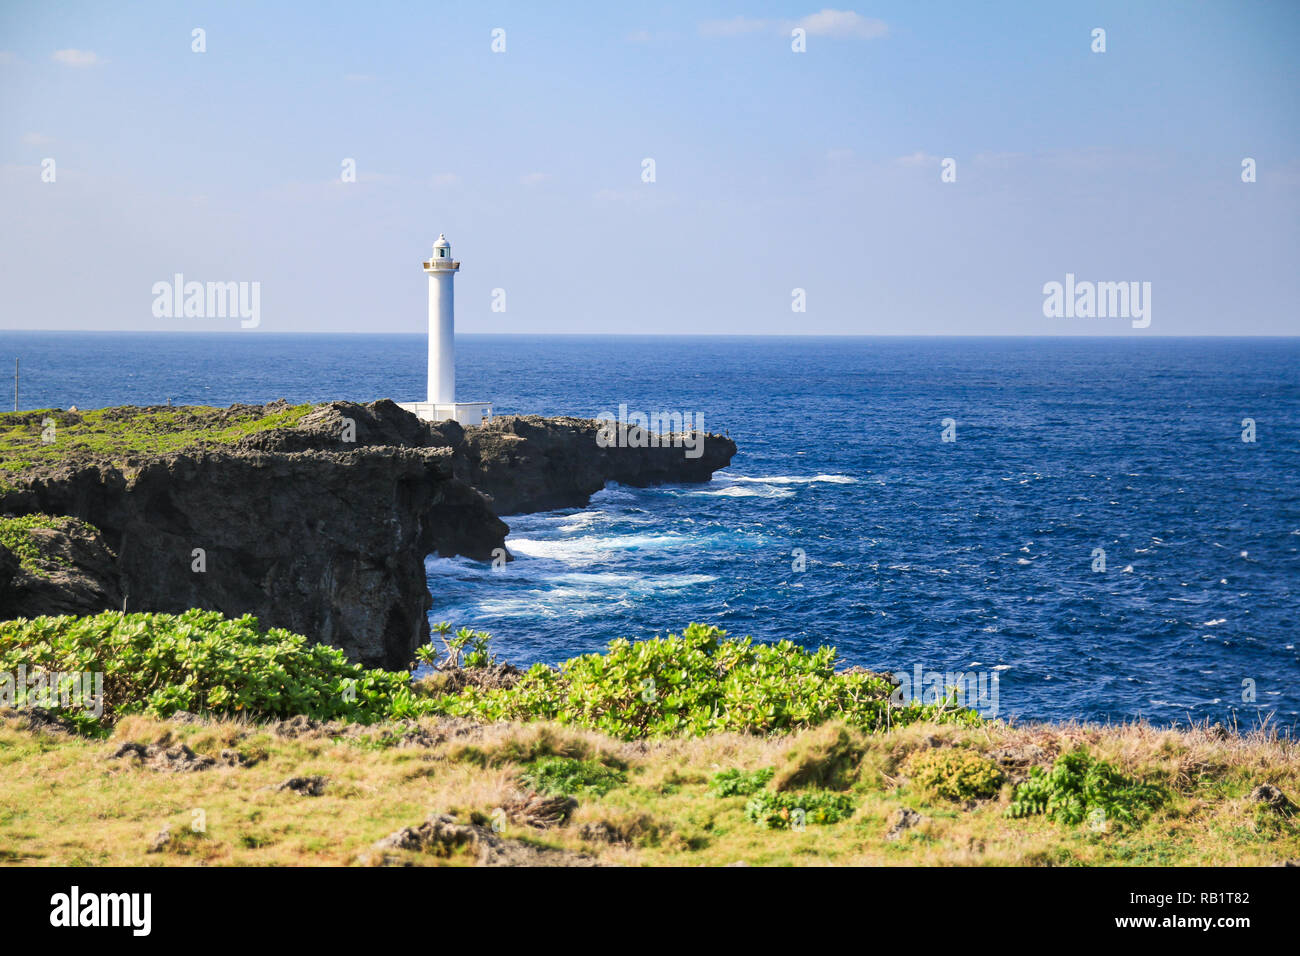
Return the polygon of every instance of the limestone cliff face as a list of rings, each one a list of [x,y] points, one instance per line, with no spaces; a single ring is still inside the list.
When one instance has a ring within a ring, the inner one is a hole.
[[[393,445],[350,442],[329,424],[343,416],[327,408],[310,416],[303,427],[278,436],[287,450],[276,450],[264,433],[230,446],[111,463],[87,461],[16,478],[16,488],[0,498],[0,510],[15,514],[36,512],[77,517],[97,527],[116,556],[116,580],[122,593],[94,608],[43,598],[44,582],[13,581],[6,601],[26,615],[112,607],[172,612],[198,606],[231,615],[254,614],[266,625],[286,628],[344,649],[351,658],[370,665],[402,668],[429,635],[427,613],[431,605],[423,558],[434,551],[485,559],[503,543],[507,529],[477,492],[453,477],[450,448],[405,447],[385,433],[385,411],[349,406],[358,433],[393,440]]]
[[[81,523],[59,519],[56,526],[31,529],[29,538],[36,556],[27,562],[0,544],[0,619],[63,614],[86,614],[121,605],[120,576],[115,556],[97,529]]]
[[[494,514],[581,505],[608,480],[640,485],[664,481],[703,481],[731,459],[735,445],[711,435],[700,458],[685,458],[682,448],[600,449],[595,440],[596,423],[570,419],[505,418],[484,428],[464,430],[453,423],[429,426],[385,399],[365,406],[339,402],[321,406],[292,427],[260,432],[231,445],[113,461],[82,457],[11,477],[12,488],[0,494],[0,513],[72,515],[97,527],[103,536],[58,563],[70,573],[84,572],[75,594],[31,579],[0,554],[0,614],[8,616],[91,611],[111,607],[169,612],[200,606],[230,615],[255,614],[265,625],[283,627],[344,649],[351,658],[371,666],[403,668],[429,636],[428,612],[433,603],[425,580],[424,557],[434,552],[486,560],[503,545],[509,528]]]

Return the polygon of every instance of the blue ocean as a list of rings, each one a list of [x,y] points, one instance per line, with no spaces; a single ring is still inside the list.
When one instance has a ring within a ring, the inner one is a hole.
[[[594,416],[619,409],[697,413],[708,430],[729,433],[740,449],[731,467],[707,485],[605,489],[586,509],[507,517],[514,561],[500,571],[462,559],[429,557],[432,618],[489,630],[500,656],[516,663],[553,662],[602,647],[614,637],[644,638],[702,620],[760,640],[836,645],[847,662],[888,671],[986,671],[999,674],[1000,716],[1034,719],[1273,722],[1290,729],[1300,713],[1297,591],[1300,587],[1300,339],[737,338],[463,336],[458,339],[458,392],[463,400],[492,400],[499,413]],[[418,399],[425,382],[424,336],[2,333],[0,360],[21,359],[20,408],[129,404]]]

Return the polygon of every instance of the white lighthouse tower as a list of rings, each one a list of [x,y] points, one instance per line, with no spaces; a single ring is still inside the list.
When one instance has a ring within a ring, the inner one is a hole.
[[[457,403],[455,397],[454,312],[454,279],[461,263],[452,259],[450,244],[442,233],[434,244],[431,258],[422,262],[423,268],[428,277],[428,382],[427,401],[401,404],[403,408],[428,421],[454,420],[463,425],[477,425],[492,415],[492,404],[488,402]]]

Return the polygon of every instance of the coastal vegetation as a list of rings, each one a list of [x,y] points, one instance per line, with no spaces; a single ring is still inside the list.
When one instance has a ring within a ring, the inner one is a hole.
[[[1300,789],[1300,760],[1294,742],[1266,728],[1236,734],[1219,728],[1013,724],[985,720],[951,705],[891,705],[885,676],[836,670],[835,652],[736,639],[700,624],[653,641],[614,641],[608,651],[519,675],[494,662],[486,636],[471,630],[459,649],[478,648],[480,667],[439,663],[441,680],[351,665],[338,651],[281,630],[198,610],[177,615],[116,613],[0,622],[0,671],[103,671],[102,716],[23,709],[0,711],[0,862],[55,864],[275,865],[381,863],[460,865],[507,860],[591,865],[722,864],[1268,864],[1300,859],[1300,828],[1291,799]]]
[[[1049,772],[1034,766],[1028,779],[1016,788],[1007,812],[1015,818],[1042,813],[1052,820],[1076,825],[1088,820],[1135,826],[1146,812],[1159,807],[1168,797],[1163,787],[1126,777],[1110,764],[1093,756],[1083,749],[1060,755]]]
[[[890,705],[893,684],[883,675],[837,670],[838,655],[832,646],[810,651],[788,640],[767,644],[729,637],[718,627],[692,623],[681,633],[641,641],[613,640],[605,653],[586,654],[564,662],[557,668],[536,664],[512,688],[471,688],[440,703],[445,713],[489,721],[546,720],[600,731],[622,739],[731,731],[770,733],[813,727],[834,718],[875,731],[920,720],[977,723],[977,715],[950,703]]]
[[[1220,737],[1202,728],[1174,730],[1144,726],[918,724],[860,737],[863,755],[843,789],[774,790],[772,778],[752,794],[717,795],[712,782],[721,772],[783,768],[811,739],[841,725],[770,736],[727,732],[631,744],[596,732],[546,723],[473,724],[448,717],[369,725],[311,722],[123,716],[105,740],[43,728],[37,715],[10,711],[0,722],[0,862],[36,865],[348,865],[370,860],[374,844],[435,814],[450,816],[520,847],[613,865],[890,865],[1270,865],[1300,859],[1300,832],[1294,816],[1253,796],[1265,782],[1294,797],[1300,789],[1300,762],[1292,745],[1264,732]],[[1043,815],[1009,818],[1010,781],[993,798],[962,803],[932,794],[904,769],[912,753],[967,750],[994,761],[1016,755],[1048,761],[1079,747],[1130,777],[1160,782],[1171,797],[1136,826],[1066,823]],[[421,865],[474,865],[469,847],[442,854],[409,848],[392,852],[393,861]],[[569,803],[564,813],[521,815],[515,808],[540,805],[539,784]],[[181,755],[175,768],[131,756],[129,744]],[[312,790],[286,784],[321,778]]]
[[[406,715],[414,700],[406,673],[363,668],[348,661],[342,651],[276,628],[262,629],[251,615],[231,620],[214,611],[192,610],[179,614],[103,612],[92,616],[41,617],[0,622],[0,673],[15,672],[21,665],[27,673],[102,673],[104,698],[98,715],[74,708],[66,713],[86,733],[102,735],[125,714],[167,717],[179,711],[270,719],[297,715],[366,723]]]
[[[872,731],[923,720],[977,724],[978,716],[951,703],[892,705],[889,698],[893,685],[882,675],[837,671],[833,647],[809,651],[788,641],[767,645],[729,637],[719,628],[692,624],[682,634],[636,642],[614,640],[605,654],[585,654],[553,668],[537,664],[512,685],[486,688],[471,680],[454,693],[441,693],[440,682],[412,682],[409,672],[365,668],[347,661],[342,651],[278,628],[263,629],[252,615],[228,620],[217,612],[193,609],[182,614],[104,612],[89,616],[42,617],[0,622],[0,671],[26,662],[28,670],[104,673],[105,699],[102,716],[82,719],[88,730],[104,730],[124,714],[139,713],[165,718],[179,711],[267,719],[304,715],[315,719],[360,722],[438,715],[469,717],[483,722],[544,720],[601,731],[625,739],[727,731],[770,733],[816,726],[834,718]],[[451,670],[473,672],[495,666],[488,635],[463,628],[453,638],[440,626]],[[438,660],[430,644],[415,656],[426,666]]]
[[[83,411],[52,409],[0,413],[0,471],[18,472],[45,465],[53,465],[84,458],[94,458],[119,464],[136,455],[159,455],[214,446],[230,445],[253,434],[267,430],[293,427],[316,406],[309,404],[294,405],[280,404],[271,406],[236,405],[226,408],[199,406],[126,406]]]

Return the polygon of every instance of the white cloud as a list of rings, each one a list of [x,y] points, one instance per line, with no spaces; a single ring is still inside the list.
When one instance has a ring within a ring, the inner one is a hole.
[[[431,178],[432,185],[437,186],[451,186],[460,183],[460,178],[456,173],[444,172],[442,173],[435,173]]]
[[[796,22],[795,26],[804,28],[809,36],[852,37],[872,39],[884,36],[888,30],[887,26],[883,21],[865,17],[853,11],[841,11],[828,8],[802,18]]]
[[[853,11],[826,8],[795,20],[779,20],[752,18],[743,16],[702,22],[698,28],[702,35],[712,37],[731,37],[763,32],[788,33],[794,28],[802,28],[809,36],[872,39],[884,36],[888,33],[888,26],[881,20],[865,17]]]
[[[931,165],[939,163],[939,158],[919,150],[917,152],[897,158],[896,161],[900,165],[912,167]]]
[[[529,186],[540,184],[549,178],[549,174],[542,172],[531,172],[521,177],[519,181],[522,185]]]
[[[23,145],[36,146],[40,146],[47,145],[53,142],[52,138],[44,134],[37,132],[27,132],[21,138]]]
[[[626,38],[626,42],[639,44],[651,42],[653,38],[650,32],[644,29],[640,29],[627,34]]]
[[[0,65],[10,65],[18,62],[18,56],[10,51],[0,51]]]
[[[69,48],[55,51],[52,55],[53,60],[64,65],[79,67],[88,67],[100,65],[105,61],[92,51]]]
[[[371,74],[359,73],[346,73],[343,78],[346,82],[353,83],[369,83],[374,81],[375,77]]]
[[[851,158],[854,154],[853,149],[843,148],[832,148],[826,152],[826,158],[831,161],[842,161]]]

